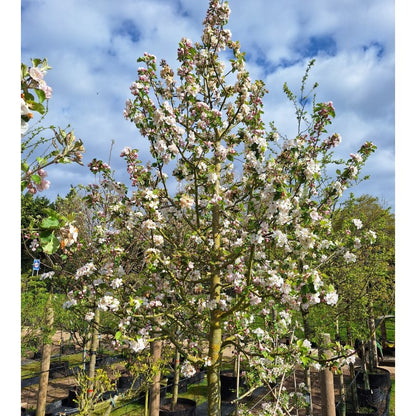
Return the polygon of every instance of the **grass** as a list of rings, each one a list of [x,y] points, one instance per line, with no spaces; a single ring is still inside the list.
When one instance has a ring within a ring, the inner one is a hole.
[[[115,409],[111,412],[111,416],[144,416],[144,405],[138,403],[130,400],[126,400],[123,406],[123,401],[120,401],[117,405]],[[193,400],[199,405],[206,401],[207,393],[207,382],[206,377],[201,383],[195,384],[188,386],[187,392],[179,394],[179,397]],[[91,416],[101,416],[105,411],[108,407],[109,402],[107,400],[106,402],[97,404]],[[166,398],[170,398],[173,395],[167,394]]]
[[[392,385],[390,398],[389,409],[389,415],[391,416],[395,416],[395,381],[394,378],[392,381]]]
[[[180,397],[185,398],[192,400],[193,400],[199,405],[201,404],[207,400],[207,381],[206,376],[203,381],[201,383],[188,386],[187,392],[183,393],[180,394]]]
[[[41,365],[41,361],[36,361],[31,363],[25,364],[21,366],[21,378],[26,378],[38,375],[40,371]],[[60,358],[58,357],[51,359],[51,362],[67,361],[69,362],[69,367],[71,367],[82,364],[82,351],[81,353],[66,355],[62,355]]]

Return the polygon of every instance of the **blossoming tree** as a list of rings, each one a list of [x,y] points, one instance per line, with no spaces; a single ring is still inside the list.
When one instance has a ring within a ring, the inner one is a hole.
[[[291,312],[319,301],[332,305],[338,300],[334,288],[326,285],[319,268],[331,256],[345,252],[332,240],[330,215],[334,204],[358,174],[367,157],[375,148],[372,143],[366,143],[345,162],[332,160],[331,151],[342,140],[338,134],[327,134],[326,129],[335,113],[332,103],[314,103],[310,124],[292,140],[280,140],[275,127],[266,128],[262,120],[262,100],[266,92],[263,82],[250,80],[239,43],[232,40],[230,31],[225,29],[230,11],[227,2],[210,0],[201,41],[196,43],[184,38],[179,43],[177,77],[167,62],[161,60],[159,73],[155,55],[146,54],[139,59],[138,79],[130,86],[133,99],[127,101],[124,116],[138,127],[140,134],[149,140],[152,162],[145,166],[138,160],[138,149],[125,148],[121,155],[125,158],[133,189],[132,194],[111,178],[109,167],[95,160],[90,169],[102,174],[118,196],[106,211],[106,226],[101,228],[105,239],[116,232],[124,234],[118,241],[120,249],[113,257],[113,266],[101,284],[108,284],[97,300],[99,307],[113,310],[121,319],[116,339],[138,353],[157,340],[169,340],[186,358],[186,371],[191,373],[189,364],[206,364],[208,378],[208,415],[221,415],[220,380],[221,358],[224,348],[231,345],[245,356],[252,371],[263,380],[278,381],[297,364],[309,360],[310,344],[308,339],[295,339]],[[116,266],[132,258],[136,252],[135,275],[115,276]],[[78,278],[89,284],[97,277],[96,266],[90,263]],[[332,162],[345,165],[333,178],[324,179],[322,172]],[[282,339],[289,336],[293,342],[288,344]],[[300,121],[307,117],[299,113]]]
[[[84,150],[82,141],[76,138],[73,133],[51,126],[45,127],[40,124],[47,112],[47,104],[52,95],[52,88],[45,82],[44,77],[50,67],[45,59],[33,59],[31,68],[21,63],[21,153],[22,157],[21,166],[21,189],[22,193],[26,191],[33,195],[49,188],[50,182],[46,179],[47,175],[45,168],[53,164],[74,162],[82,164],[82,154]],[[77,240],[77,230],[71,225],[71,220],[60,215],[51,209],[45,210],[48,216],[33,228],[22,230],[22,240],[32,239],[29,253],[32,255],[40,249],[47,255],[55,252],[62,248],[71,246]],[[41,416],[45,413],[46,397],[51,350],[51,338],[53,327],[52,293],[49,293],[45,308],[47,330],[44,331],[44,340],[42,350],[41,376],[40,377],[37,410],[37,415]],[[34,112],[40,113],[41,118],[38,122],[38,126],[30,128],[29,124]],[[48,138],[42,137],[45,131],[53,131],[53,137]]]

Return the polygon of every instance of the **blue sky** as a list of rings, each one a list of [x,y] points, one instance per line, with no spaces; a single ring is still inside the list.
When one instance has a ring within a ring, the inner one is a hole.
[[[332,128],[344,139],[336,154],[346,158],[366,140],[374,141],[379,149],[369,161],[363,173],[371,175],[371,179],[351,190],[356,194],[369,193],[394,209],[395,145],[395,13],[393,0],[311,0],[307,1],[283,0],[274,1],[258,0],[254,3],[249,0],[230,0],[231,15],[228,27],[246,55],[251,78],[264,80],[269,91],[265,101],[265,121],[274,120],[279,131],[290,138],[296,134],[296,121],[292,106],[281,91],[284,81],[296,92],[309,59],[317,58],[310,76],[310,83],[318,82],[317,101],[333,101],[337,115]],[[142,139],[134,126],[123,118],[124,102],[130,97],[129,86],[136,78],[137,58],[147,51],[175,66],[177,44],[183,36],[199,42],[208,0],[102,0],[98,1],[80,0],[21,0],[21,59],[28,64],[33,57],[46,57],[53,68],[48,74],[46,80],[54,90],[46,120],[51,124],[65,126],[70,123],[77,137],[83,140],[87,151],[84,158],[86,165],[94,156],[107,161],[112,140],[114,144],[111,165],[121,180],[126,180],[124,161],[118,156],[124,146],[139,147],[142,161],[148,157],[146,140]],[[42,194],[53,200],[57,194],[66,195],[70,186],[94,181],[85,167],[70,165],[50,168],[47,173],[52,187]]]

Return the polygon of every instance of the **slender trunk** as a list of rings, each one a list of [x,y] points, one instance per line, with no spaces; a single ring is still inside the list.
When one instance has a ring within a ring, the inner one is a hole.
[[[339,415],[342,416],[346,416],[346,389],[344,379],[343,369],[341,367],[341,371],[339,376],[340,390],[340,396]],[[337,317],[336,322],[336,334],[338,341],[340,341],[339,320]]]
[[[92,397],[94,390],[94,382],[93,380],[95,375],[96,361],[99,339],[99,332],[100,316],[100,312],[98,308],[96,308],[93,323],[91,340],[90,359],[88,374],[90,380],[88,383],[87,397],[89,398]]]
[[[145,395],[145,403],[144,416],[149,416],[149,390],[150,389],[146,388]]]
[[[340,396],[339,415],[342,416],[346,416],[346,388],[345,386],[344,375],[341,368],[341,372],[339,376],[340,388]]]
[[[209,341],[209,358],[211,362],[207,369],[208,395],[208,416],[221,416],[221,400],[220,381],[221,359],[220,353],[222,342],[221,311],[217,308],[211,311]],[[214,258],[218,260],[220,253],[221,246],[220,223],[220,214],[219,207],[216,203],[213,208],[212,233],[214,243],[213,250]],[[211,269],[210,296],[210,300],[218,304],[220,300],[221,292],[220,266],[214,263]],[[221,172],[221,163],[216,163],[216,174],[219,179]],[[219,194],[220,185],[218,178],[215,187],[216,189],[216,194]]]
[[[377,344],[376,334],[376,330],[374,314],[373,303],[371,298],[370,297],[369,304],[369,315],[368,322],[370,334],[370,346],[369,350],[370,358],[369,363],[370,371],[378,367]]]
[[[173,411],[174,410],[177,403],[179,386],[180,366],[179,368],[180,360],[180,353],[177,349],[175,354],[174,369],[174,376],[172,397],[171,406],[171,411]]]
[[[368,373],[366,355],[366,344],[364,343],[363,342],[361,346],[362,362],[363,377],[364,385],[364,389],[369,390],[370,390],[370,387]]]
[[[236,375],[237,379],[236,384],[236,396],[237,400],[235,403],[235,416],[238,416],[239,414],[239,409],[238,411],[240,392],[240,353],[238,350],[236,357]]]
[[[384,319],[383,318],[380,324],[381,336],[382,347],[383,349],[386,348],[387,344],[387,335],[386,324],[386,320]]]
[[[46,407],[47,394],[49,375],[51,354],[52,348],[52,340],[50,336],[53,324],[54,318],[54,313],[52,305],[52,293],[50,293],[48,297],[47,302],[45,307],[46,317],[46,325],[42,349],[42,354],[41,371],[39,383],[39,388],[37,401],[37,405],[36,416],[44,416]]]
[[[349,367],[351,380],[353,380],[351,384],[351,388],[352,404],[353,412],[357,412],[358,406],[359,408],[357,392],[356,380],[354,364],[350,362]]]
[[[306,413],[311,416],[313,416],[312,388],[310,367],[306,368],[304,372],[305,384],[307,389],[309,393],[309,403],[307,403],[306,408]],[[301,312],[302,312],[302,316],[304,331],[305,338],[308,339],[310,338],[312,332],[310,327],[309,320],[309,311],[306,310],[306,311],[302,309]]]
[[[207,369],[208,395],[208,416],[221,416],[221,403],[220,380],[221,361],[220,352],[222,331],[221,333],[220,321],[213,312],[211,320],[211,329],[209,337],[209,357],[211,362]]]
[[[152,362],[153,366],[157,369],[153,379],[153,383],[150,390],[150,416],[159,416],[160,400],[160,383],[161,375],[159,367],[160,363],[161,354],[162,346],[162,341],[157,341],[151,342],[151,348]]]

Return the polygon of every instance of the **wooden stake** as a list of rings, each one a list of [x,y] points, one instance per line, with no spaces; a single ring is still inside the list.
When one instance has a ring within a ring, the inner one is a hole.
[[[152,385],[150,391],[150,416],[159,416],[160,400],[160,381],[161,375],[159,369],[154,376]],[[162,341],[153,341],[151,344],[151,351],[153,364],[155,367],[159,366],[160,362],[162,346]]]
[[[37,405],[36,416],[44,416],[46,407],[47,396],[48,382],[49,378],[50,362],[52,347],[52,340],[49,336],[48,339],[44,340],[42,350],[42,354],[41,371],[39,383],[39,388],[37,401]],[[45,307],[46,317],[46,331],[50,332],[52,328],[54,319],[54,313],[52,305],[52,293],[50,293]]]
[[[322,399],[322,416],[336,416],[335,403],[334,383],[332,371],[326,367],[320,372],[320,379]],[[321,353],[324,354],[326,359],[331,358],[330,350],[326,349],[330,343],[330,334],[322,334],[322,349]]]

